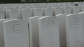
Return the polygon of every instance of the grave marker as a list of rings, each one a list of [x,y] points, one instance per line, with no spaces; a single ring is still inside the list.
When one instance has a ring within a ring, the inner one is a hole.
[[[58,22],[58,18],[56,17],[42,17],[40,18],[39,19],[39,47],[56,47],[54,46],[60,47],[59,40],[59,31]]]
[[[25,20],[8,20],[10,21],[6,21],[3,23],[4,33],[4,43],[5,45],[3,46],[8,47],[29,47],[29,39],[28,26],[28,22]]]
[[[6,7],[0,7],[0,19],[5,19],[5,11]]]
[[[40,8],[35,8],[34,11],[34,16],[42,16],[42,9]]]
[[[48,7],[50,8],[45,8],[45,16],[52,16],[52,12],[53,12],[52,8]]]
[[[3,22],[7,20],[5,19],[0,19],[0,47],[4,47],[5,43],[4,45],[4,31],[3,26]]]
[[[66,30],[67,42],[67,47],[84,47],[83,43],[84,43],[83,39],[84,41],[84,39],[83,35],[84,37],[83,32],[83,15],[77,14],[69,14],[71,15],[67,15],[66,20]]]
[[[31,18],[31,14],[30,9],[21,9],[19,10],[20,14],[19,12],[20,16],[19,14],[20,19],[23,19],[28,20],[29,18],[30,16]]]
[[[35,17],[30,17],[29,20],[30,32],[30,43],[31,47],[39,47],[39,32],[38,19],[40,17],[36,16],[33,16]]]
[[[9,18],[18,19],[19,18],[18,14],[19,16],[19,10],[17,9],[13,9],[15,8],[11,9],[8,11]]]

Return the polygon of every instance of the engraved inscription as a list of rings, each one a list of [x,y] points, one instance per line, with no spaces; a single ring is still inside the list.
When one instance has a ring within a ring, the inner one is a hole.
[[[51,39],[50,37],[50,42],[47,42],[51,45],[49,46],[52,47],[52,44],[53,42],[54,43],[54,40],[52,43],[52,40]]]
[[[74,25],[79,25],[80,20],[79,17],[74,17],[73,20]]]
[[[52,29],[54,26],[54,22],[52,20],[48,20],[46,25],[48,29]]]
[[[19,23],[15,23],[13,26],[13,32],[16,34],[18,34],[22,32],[22,28],[23,29],[21,24]]]

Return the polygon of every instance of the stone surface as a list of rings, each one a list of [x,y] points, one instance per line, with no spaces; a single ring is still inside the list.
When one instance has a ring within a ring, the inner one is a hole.
[[[42,16],[42,9],[40,8],[35,8],[34,11],[34,16]]]
[[[19,14],[20,19],[24,19],[27,20],[29,19],[30,16],[31,18],[31,14],[30,9],[20,9],[20,16]]]
[[[7,20],[5,19],[0,19],[0,47],[4,47],[5,43],[4,45],[4,31],[3,26],[3,22]]]
[[[84,43],[83,39],[84,41],[84,37],[83,32],[84,34],[83,29],[83,15],[79,14],[69,14],[71,15],[67,15],[66,20],[66,30],[67,42],[67,47],[84,47],[83,43]]]
[[[30,43],[31,47],[39,47],[39,32],[38,19],[40,17],[37,16],[33,16],[35,17],[30,17],[29,20],[29,25],[30,29],[29,27],[30,31]]]
[[[59,31],[58,22],[58,18],[56,17],[43,17],[39,18],[39,47],[57,47],[55,46],[60,47],[59,40]]]
[[[52,8],[45,8],[45,16],[52,16]]]
[[[4,31],[4,43],[5,45],[3,46],[8,47],[29,47],[29,37],[28,26],[28,22],[25,20],[8,20],[10,21],[6,21],[3,23],[4,27],[3,25]]]
[[[8,12],[9,18],[15,19],[19,19],[19,10],[15,9],[10,9]]]

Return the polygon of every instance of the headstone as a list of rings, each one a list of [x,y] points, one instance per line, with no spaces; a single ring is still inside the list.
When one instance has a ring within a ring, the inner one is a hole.
[[[4,21],[8,21],[10,19],[0,19],[0,47],[4,47],[5,46],[4,41],[4,34],[5,36],[4,31],[3,25],[4,27],[3,23]],[[16,19],[12,19],[10,20],[14,20]]]
[[[66,15],[68,15],[72,13],[72,8],[69,6],[66,7],[66,6],[62,8],[64,12],[62,13],[64,14],[60,14],[56,15],[58,18],[59,20],[58,24],[59,22],[59,28],[60,40],[60,47],[67,47],[66,42]]]
[[[52,16],[52,8],[48,7],[50,8],[46,8],[45,11],[45,16]]]
[[[10,8],[14,8],[18,5],[13,4],[10,4]]]
[[[82,7],[82,11],[84,11],[84,5],[80,6]]]
[[[26,9],[28,7],[25,5],[23,6],[21,6],[20,9]]]
[[[19,16],[19,10],[15,9],[10,9],[8,12],[9,18],[18,19],[19,18],[18,14]]]
[[[82,15],[83,17],[84,18],[84,12],[80,12],[79,14]],[[84,21],[84,19],[83,20]],[[84,25],[83,26],[84,27]],[[83,22],[84,23],[84,22]],[[83,30],[84,30],[84,29]]]
[[[61,8],[63,7],[57,7],[55,10],[55,15],[62,14],[63,9]]]
[[[64,8],[64,13],[71,14],[72,12],[72,8],[69,6],[65,7]]]
[[[6,7],[0,7],[0,19],[5,19],[5,11]]]
[[[30,46],[33,47],[39,47],[39,32],[38,19],[40,17],[37,16],[33,16],[35,17],[30,17],[29,20],[30,34]]]
[[[56,10],[55,12],[56,8],[57,7],[52,6],[54,7],[50,7],[52,8],[52,16],[53,16],[57,15],[55,14]]]
[[[45,9],[47,8],[41,8],[42,10],[42,16],[45,16]]]
[[[5,14],[5,19],[9,19],[9,10],[11,9],[6,9]]]
[[[40,18],[39,19],[39,47],[60,47],[59,40],[59,31],[58,22],[58,18],[56,17],[42,17]]]
[[[84,44],[82,43],[84,43],[83,39],[84,41],[84,37],[83,32],[84,34],[83,29],[83,15],[79,14],[69,14],[71,15],[67,15],[66,20],[66,31],[67,43],[67,47],[84,47]]]
[[[31,15],[32,18],[34,15],[34,8],[32,8],[30,9]]]
[[[3,22],[7,20],[5,19],[0,19],[0,47],[4,47],[4,31],[3,26]]]
[[[3,23],[4,33],[4,43],[5,45],[3,46],[8,47],[29,47],[29,37],[28,26],[28,22],[25,20],[8,20],[10,21],[6,21]]]
[[[17,5],[13,8],[10,9],[17,9],[17,10],[21,8],[21,5]]]
[[[20,19],[23,19],[28,20],[29,18],[30,16],[31,18],[31,14],[30,9],[20,9],[19,13],[20,11],[19,15]]]
[[[55,15],[58,17],[59,29],[60,41],[60,47],[66,47],[67,46],[66,43],[66,15],[70,15],[67,13],[63,13],[65,14],[61,14]]]
[[[72,6],[73,13],[80,13],[81,11],[81,10],[80,6]]]
[[[2,6],[4,7],[9,7],[9,4],[3,4]],[[1,6],[1,5],[0,6]]]
[[[42,9],[40,8],[35,8],[34,11],[34,16],[42,16]]]

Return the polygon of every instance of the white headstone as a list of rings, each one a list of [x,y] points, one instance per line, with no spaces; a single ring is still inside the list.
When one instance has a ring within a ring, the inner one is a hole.
[[[20,9],[26,9],[28,7],[25,5],[21,6],[20,5]]]
[[[71,14],[72,12],[72,8],[69,6],[68,6],[64,8],[64,13]]]
[[[84,11],[84,5],[80,6],[82,7],[82,11]]]
[[[60,41],[60,47],[66,47],[67,46],[66,43],[66,15],[70,15],[67,13],[63,13],[65,14],[61,14],[55,15],[58,17],[59,29]]]
[[[19,15],[20,14],[19,16],[21,20],[22,19],[28,20],[29,18],[30,16],[31,18],[31,14],[30,9],[20,9],[19,13],[20,11]]]
[[[15,9],[10,9],[8,12],[9,18],[18,19],[19,18],[18,14],[19,16],[19,10]]]
[[[46,8],[45,11],[45,16],[52,16],[52,8],[48,7],[50,8]]]
[[[5,46],[4,42],[5,40],[4,39],[4,34],[5,36],[4,31],[3,25],[4,27],[3,22],[8,20],[10,19],[0,19],[0,47],[4,47]],[[14,20],[16,19],[12,19],[10,20]]]
[[[79,13],[82,15],[83,15],[83,19],[84,17],[84,11]],[[84,19],[82,20],[84,21]],[[84,28],[84,25],[83,26]],[[83,30],[84,30],[84,29],[83,28]],[[83,22],[83,23],[84,23],[84,22]]]
[[[81,9],[80,6],[74,6],[72,7],[73,13],[80,13]]]
[[[39,47],[39,32],[38,19],[40,17],[37,16],[33,16],[35,17],[30,17],[29,20],[30,34],[30,46],[33,47]]]
[[[5,11],[6,7],[0,7],[0,19],[5,19]]]
[[[63,7],[57,7],[55,10],[55,15],[62,14],[63,9],[61,8]]]
[[[39,19],[39,44],[40,46],[38,47],[60,47],[59,40],[59,31],[58,22],[58,18],[56,17],[42,17],[40,18]]]
[[[30,11],[31,13],[31,17],[35,16],[34,15],[34,9],[36,8],[31,8]]]
[[[42,16],[45,16],[45,9],[47,8],[42,8]]]
[[[84,37],[83,33],[84,35],[83,28],[83,15],[79,14],[69,14],[71,15],[67,15],[66,20],[66,30],[67,42],[67,47],[84,47],[84,43],[83,45],[84,41]]]
[[[34,16],[42,16],[42,9],[40,8],[35,8],[34,11]]]
[[[60,47],[67,47],[66,42],[66,15],[67,15],[71,14],[71,7],[68,6],[64,8],[64,12],[65,13],[56,15],[58,18],[59,23],[58,21],[59,24],[59,28],[60,40]]]
[[[84,17],[84,12],[80,12],[79,14],[83,16],[83,19]],[[84,19],[83,20],[83,25],[84,23]],[[83,26],[84,28],[84,25]],[[83,30],[84,30],[84,29],[83,28]]]
[[[6,12],[5,17],[5,19],[9,19],[9,10],[11,9],[6,9],[5,14]]]
[[[56,8],[57,7],[51,7],[52,9],[52,16],[53,16],[57,15],[55,14],[56,10],[55,12]]]
[[[5,21],[3,24],[4,28],[3,26],[4,30],[4,43],[5,45],[3,46],[8,47],[29,47],[29,37],[28,26],[28,22],[25,20],[8,20],[10,21]]]
[[[7,20],[5,19],[0,19],[0,47],[4,47],[4,31],[3,26],[3,22]]]

